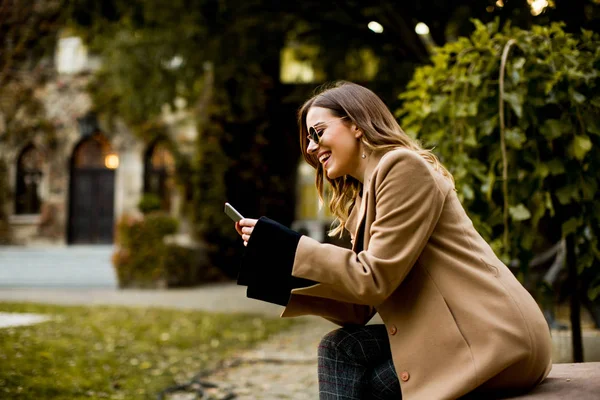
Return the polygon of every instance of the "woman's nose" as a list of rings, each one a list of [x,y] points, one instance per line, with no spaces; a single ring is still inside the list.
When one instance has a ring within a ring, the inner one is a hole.
[[[310,154],[314,153],[317,150],[318,146],[314,141],[310,140],[309,141],[307,149],[307,153]]]

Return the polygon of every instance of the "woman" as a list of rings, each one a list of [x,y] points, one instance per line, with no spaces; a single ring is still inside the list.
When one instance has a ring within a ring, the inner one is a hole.
[[[551,341],[548,325],[535,301],[476,231],[456,195],[453,178],[430,151],[423,149],[403,132],[383,102],[371,90],[352,83],[342,82],[310,98],[299,111],[300,139],[305,160],[316,169],[316,185],[322,197],[324,177],[330,182],[333,193],[328,205],[339,223],[332,233],[351,232],[352,250],[324,244],[295,232],[267,218],[241,220],[235,227],[247,246],[237,282],[248,286],[247,296],[285,306],[282,316],[319,315],[343,327],[326,335],[319,346],[319,387],[321,399],[455,399],[471,393],[526,391],[540,383],[551,370]],[[385,325],[365,325],[376,312],[380,314]],[[277,285],[264,283],[274,278]]]

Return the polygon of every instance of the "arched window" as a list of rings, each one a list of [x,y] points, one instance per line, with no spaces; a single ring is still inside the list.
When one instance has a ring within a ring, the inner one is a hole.
[[[161,210],[169,211],[171,207],[171,195],[174,188],[174,182],[173,178],[175,170],[175,161],[173,156],[164,140],[158,140],[149,147],[145,155],[144,166],[144,193],[148,193],[156,195],[161,201]]]
[[[28,145],[21,153],[17,161],[16,197],[15,200],[15,214],[39,214],[41,203],[39,195],[39,187],[42,177],[42,172],[43,160],[41,154],[33,145]]]

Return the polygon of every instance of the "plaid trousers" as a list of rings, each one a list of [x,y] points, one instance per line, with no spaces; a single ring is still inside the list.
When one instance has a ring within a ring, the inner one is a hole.
[[[331,332],[323,337],[318,348],[318,364],[319,398],[323,400],[355,400],[376,399],[380,400],[395,399],[401,399],[401,391],[399,381],[393,364],[388,336],[384,325],[374,325],[344,327]]]

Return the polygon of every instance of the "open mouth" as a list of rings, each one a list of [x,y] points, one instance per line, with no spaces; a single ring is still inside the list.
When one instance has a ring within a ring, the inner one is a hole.
[[[321,155],[318,161],[324,165],[326,164],[326,163],[329,159],[331,155],[331,153],[326,153],[322,155]]]

